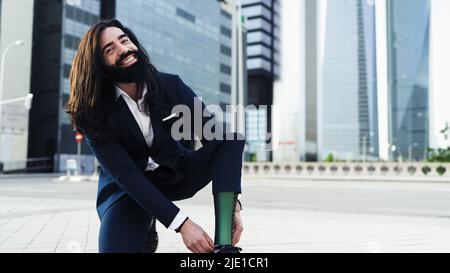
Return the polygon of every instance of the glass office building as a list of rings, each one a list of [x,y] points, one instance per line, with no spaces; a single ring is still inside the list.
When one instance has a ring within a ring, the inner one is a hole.
[[[317,0],[305,0],[305,23],[304,27],[305,31],[305,93],[305,133],[304,154],[300,154],[300,159],[307,161],[317,161],[317,141],[318,137],[317,132],[317,101],[318,79],[317,71],[318,65],[318,8],[319,4]]]
[[[232,32],[231,28],[232,18],[230,14],[221,8],[220,2],[215,0],[202,1],[190,0],[185,1],[169,0],[149,0],[145,1],[129,0],[103,0],[103,17],[114,17],[118,19],[133,31],[149,53],[152,62],[158,70],[179,75],[185,83],[189,85],[200,98],[207,104],[220,106],[225,111],[227,105],[231,104],[231,84]],[[184,143],[194,149],[195,143],[190,142]],[[229,117],[224,117],[229,124]]]
[[[220,2],[211,0],[203,1],[189,0],[185,1],[171,0],[148,0],[144,1],[130,0],[105,0],[103,5],[105,10],[107,5],[112,6],[104,17],[114,17],[118,19],[133,31],[147,50],[152,61],[158,70],[165,72],[177,74],[187,83],[206,104],[224,105],[230,103],[231,85],[231,16],[220,8]]]
[[[100,17],[116,17],[133,30],[141,42],[148,50],[151,60],[160,71],[177,74],[187,83],[206,104],[212,104],[224,107],[231,101],[231,15],[222,9],[219,2],[214,0],[206,1],[148,0],[144,1],[122,0],[57,0],[53,1],[37,1],[34,12],[34,42],[31,86],[35,96],[34,105],[30,115],[30,130],[28,158],[53,158],[53,171],[65,171],[67,159],[76,159],[77,146],[73,129],[68,116],[63,109],[69,97],[69,76],[71,65],[81,38]],[[88,146],[82,142],[82,170],[88,173],[94,170],[94,158]]]
[[[40,158],[49,157],[54,159],[52,169],[56,171],[65,171],[66,159],[76,159],[77,145],[74,132],[68,116],[64,111],[63,107],[67,102],[69,95],[69,75],[72,62],[79,44],[79,40],[98,19],[100,15],[100,0],[58,0],[56,1],[36,1],[34,11],[33,48],[31,86],[34,96],[33,107],[30,114],[28,158]],[[87,172],[92,172],[94,167],[94,159],[87,145],[83,141],[82,146],[82,160],[81,169]]]
[[[279,77],[280,69],[280,0],[241,0],[242,14],[245,18],[244,28],[246,32],[246,62],[248,79],[247,83],[248,89],[247,100],[246,105],[265,106],[258,110],[249,112],[246,118],[246,135],[251,136],[261,135],[261,131],[266,129],[267,133],[272,133],[271,122],[272,117],[271,108],[273,104],[273,85],[274,79]],[[248,139],[248,143],[251,151],[255,152],[260,149],[256,147],[263,147],[270,141]],[[258,161],[270,161],[273,155],[269,152],[258,152]],[[264,127],[259,125],[265,123]]]
[[[429,69],[430,0],[388,0],[388,46],[389,61],[388,65],[389,95],[389,114],[390,118],[389,131],[389,139],[391,151],[391,159],[408,158],[419,160],[425,158],[429,140],[428,127]]]
[[[328,0],[325,12],[321,14],[326,17],[324,49],[323,61],[320,65],[322,86],[321,95],[321,132],[320,149],[322,159],[331,153],[338,159],[352,160],[376,159],[378,155],[377,87],[376,81],[375,11],[373,5],[369,5],[366,0]]]

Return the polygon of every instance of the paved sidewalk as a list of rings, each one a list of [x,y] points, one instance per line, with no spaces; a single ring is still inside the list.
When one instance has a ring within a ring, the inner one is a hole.
[[[442,218],[411,217],[320,212],[247,208],[242,212],[245,230],[240,246],[247,252],[450,252],[450,219]],[[0,252],[98,252],[97,241],[99,222],[91,201],[78,201],[59,199],[52,199],[0,197]],[[214,220],[212,207],[204,205],[192,205],[182,201],[179,206],[208,232],[213,235]],[[158,225],[160,240],[158,252],[188,252],[179,235]],[[33,215],[28,214],[35,211]]]
[[[244,210],[242,214],[245,229],[240,245],[245,252],[426,252],[450,252],[450,202],[448,197],[450,193],[450,184],[432,183],[354,182],[336,182],[269,180],[245,180],[243,184],[244,196]],[[0,252],[98,252],[98,238],[99,222],[95,209],[96,182],[57,182],[51,177],[22,176],[17,178],[0,178]],[[179,207],[213,237],[214,229],[213,202],[210,185],[190,200],[177,203]],[[158,224],[157,230],[160,236],[160,244],[157,252],[188,252],[182,241],[180,235]]]

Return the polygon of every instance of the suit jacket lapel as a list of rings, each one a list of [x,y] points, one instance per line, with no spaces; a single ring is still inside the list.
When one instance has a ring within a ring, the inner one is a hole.
[[[129,128],[133,136],[138,140],[140,144],[146,145],[146,142],[141,130],[128,106],[122,96],[121,96],[117,99],[116,103],[117,111],[117,117],[125,126]]]
[[[129,128],[133,135],[140,144],[147,146],[147,144],[141,130],[127,104],[121,95],[117,100],[116,103],[118,117],[123,123],[123,124]],[[152,149],[153,151],[156,147],[161,134],[162,125],[161,116],[161,111],[159,101],[159,97],[155,93],[152,98],[156,103],[152,103],[149,110],[150,112],[151,125],[154,133],[154,138],[151,151]]]
[[[152,95],[151,100],[152,102],[149,108],[151,123],[154,135],[154,140],[152,146],[152,151],[155,150],[158,144],[161,137],[162,123],[160,98],[158,94],[156,92],[152,92],[151,97]]]

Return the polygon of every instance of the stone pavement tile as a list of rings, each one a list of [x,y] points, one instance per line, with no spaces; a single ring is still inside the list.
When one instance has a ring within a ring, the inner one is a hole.
[[[30,248],[27,248],[22,251],[24,253],[53,253],[55,252],[55,248],[47,247],[34,247]]]
[[[415,249],[420,248],[425,250],[436,249],[450,251],[447,229],[435,229],[436,223],[431,224],[431,230],[427,225],[428,219],[415,218],[348,214],[339,214],[316,212],[304,212],[280,211],[270,214],[271,221],[262,228],[258,223],[261,218],[261,211],[249,209],[247,216],[243,214],[244,224],[244,235],[241,241],[241,246],[252,252],[374,252]],[[294,233],[290,232],[281,225],[289,214],[303,217],[294,217],[298,221],[290,221],[295,226],[304,226]],[[159,233],[164,233],[170,242],[176,242],[178,238],[174,237],[172,233],[168,233],[162,228]],[[433,242],[443,240],[447,247],[441,244],[426,244],[426,238],[431,237]],[[400,229],[396,226],[409,227],[412,225],[417,227],[406,234]],[[442,226],[450,228],[450,221],[441,221]],[[198,217],[200,213],[192,209],[192,216]],[[440,232],[429,237],[430,232]],[[204,212],[200,206],[197,210]],[[260,244],[247,244],[251,242]]]
[[[55,252],[60,253],[82,253],[86,252],[86,246],[75,241],[73,242],[69,242],[66,244],[61,244],[61,245],[57,247]]]
[[[14,249],[22,249],[26,248],[29,244],[29,242],[19,242],[8,240],[8,241],[1,244],[0,247],[0,248],[5,249],[9,248]]]
[[[98,253],[98,248],[97,246],[95,247],[88,247],[86,251],[84,252],[91,253]]]
[[[19,218],[13,218],[9,221],[0,227],[0,232],[15,231],[16,231],[21,228],[31,220],[31,217],[23,217]]]
[[[157,248],[156,253],[177,253],[177,249],[175,248],[164,246],[166,247],[158,247],[158,250]]]
[[[4,249],[0,247],[0,253],[21,253],[23,252],[23,248],[6,248]]]
[[[244,233],[240,243],[245,252],[255,252],[259,253],[274,252],[427,252],[450,252],[450,219],[377,215],[368,215],[312,211],[299,211],[276,209],[247,208],[242,214],[244,225]],[[100,224],[94,205],[90,208],[77,211],[56,211],[48,214],[0,219],[0,252],[13,251],[46,251],[50,249],[56,252],[98,252],[98,231]],[[214,235],[214,224],[213,209],[211,205],[191,205],[185,201],[178,204],[182,210],[207,231],[210,236]],[[183,243],[180,235],[158,223],[157,229],[160,236],[160,242],[157,252],[184,253],[189,252]],[[49,200],[45,206],[62,206],[63,202]],[[81,203],[72,202],[70,206],[77,206]],[[20,206],[11,209],[17,211],[21,210]],[[12,242],[5,245],[1,243]],[[2,203],[0,197],[0,208]]]
[[[56,249],[58,245],[57,241],[56,243],[42,243],[30,244],[25,248],[47,248]]]

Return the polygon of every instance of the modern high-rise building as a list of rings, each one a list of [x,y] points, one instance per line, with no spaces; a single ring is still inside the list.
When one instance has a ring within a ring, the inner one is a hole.
[[[231,102],[232,78],[232,15],[221,7],[219,0],[203,1],[190,0],[186,1],[168,0],[164,1],[158,0],[139,1],[119,0],[102,0],[103,10],[103,17],[116,18],[133,30],[149,53],[152,62],[158,70],[178,74],[206,104],[219,105],[224,111]],[[229,121],[230,117],[223,117]]]
[[[232,51],[231,36],[231,15],[222,9],[219,1],[202,1],[150,0],[146,1],[114,0],[55,0],[37,2],[34,12],[34,35],[32,89],[35,96],[35,103],[30,116],[30,133],[28,154],[29,158],[53,158],[53,171],[65,171],[67,159],[76,159],[77,146],[73,129],[68,116],[63,108],[69,98],[69,76],[71,65],[81,38],[100,17],[107,18],[116,17],[134,32],[148,51],[151,60],[160,71],[178,74],[196,93],[207,105],[211,104],[223,107],[230,104],[231,90]],[[94,156],[83,141],[82,148],[81,168],[88,173],[94,170]],[[194,144],[189,141],[186,145]]]
[[[135,32],[140,41],[148,51],[151,59],[158,70],[177,74],[208,104],[229,104],[231,88],[231,16],[220,8],[220,1],[200,1],[190,0],[186,1],[168,0],[164,1],[158,0],[135,1],[123,0],[104,0],[103,7],[112,6],[109,10],[109,14],[103,14],[104,17],[115,17]]]
[[[248,78],[248,91],[246,105],[268,106],[258,110],[252,110],[246,118],[247,127],[246,134],[250,136],[260,134],[261,131],[266,131],[271,134],[272,119],[271,106],[273,103],[273,84],[275,79],[278,78],[280,71],[280,4],[279,0],[241,0],[242,14],[245,20],[247,59],[246,63]],[[256,153],[262,146],[266,146],[264,141],[248,139],[250,151]],[[258,152],[257,161],[268,161],[272,159],[272,152]],[[259,124],[265,124],[262,128]]]
[[[0,118],[0,162],[4,162],[4,171],[10,171],[18,169],[22,169],[26,166],[27,152],[29,112],[20,98],[27,96],[30,92],[31,55],[32,51],[33,12],[34,0],[2,0],[0,3],[0,60],[4,56],[3,70],[0,69],[0,72],[4,82],[0,82],[0,101],[3,102],[0,108],[1,113]]]
[[[321,54],[319,62],[320,83],[319,110],[319,135],[320,158],[325,158],[328,154],[333,154],[334,158],[350,160],[378,159],[378,136],[376,50],[375,6],[364,0],[329,0],[321,3],[321,19],[324,25]]]
[[[304,120],[305,124],[304,133],[303,147],[300,148],[300,159],[307,161],[317,161],[318,157],[318,130],[317,132],[318,124],[318,108],[317,110],[318,90],[319,86],[317,68],[318,70],[319,36],[319,8],[320,2],[316,0],[305,0],[305,28],[305,89]]]
[[[58,0],[56,1],[36,1],[34,11],[33,51],[32,64],[31,89],[34,95],[34,100],[30,115],[28,154],[28,158],[52,158],[54,163],[50,165],[51,170],[58,171],[65,171],[67,159],[76,159],[77,145],[74,132],[68,116],[63,108],[67,101],[70,93],[69,82],[69,76],[72,62],[77,50],[80,39],[98,19],[100,15],[100,0]],[[88,146],[83,142],[82,147],[81,169],[87,172],[94,171],[94,159]]]
[[[389,141],[391,148],[391,159],[408,158],[420,160],[426,157],[429,140],[429,81],[430,41],[430,0],[387,0],[388,70],[389,96]]]

